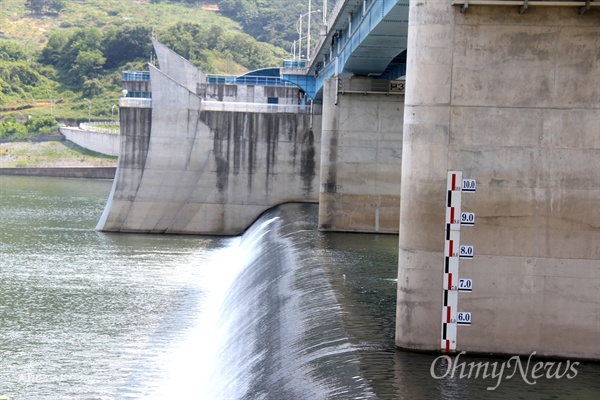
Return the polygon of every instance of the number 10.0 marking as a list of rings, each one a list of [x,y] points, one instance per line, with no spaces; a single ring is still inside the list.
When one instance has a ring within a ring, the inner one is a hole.
[[[477,188],[477,183],[475,179],[463,179],[462,182],[462,192],[471,193],[476,192]]]

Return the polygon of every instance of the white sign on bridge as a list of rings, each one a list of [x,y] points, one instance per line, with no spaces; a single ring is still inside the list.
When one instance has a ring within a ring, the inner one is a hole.
[[[398,80],[394,81],[390,81],[389,86],[389,92],[394,93],[400,93],[404,94],[405,92],[405,81],[403,80]]]

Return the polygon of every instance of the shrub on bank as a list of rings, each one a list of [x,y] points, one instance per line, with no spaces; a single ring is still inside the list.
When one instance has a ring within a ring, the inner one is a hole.
[[[58,124],[55,118],[51,116],[42,116],[30,118],[24,123],[19,123],[14,116],[6,116],[0,123],[0,139],[24,139],[41,135],[46,135],[54,133],[58,131]]]

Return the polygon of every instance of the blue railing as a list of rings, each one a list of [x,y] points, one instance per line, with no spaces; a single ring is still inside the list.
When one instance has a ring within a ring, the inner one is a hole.
[[[125,81],[150,81],[150,72],[148,71],[122,71],[122,80]]]
[[[306,59],[303,59],[299,60],[284,60],[283,63],[282,67],[285,68],[295,69],[304,68],[307,66],[307,61]]]
[[[207,83],[210,84],[242,85],[269,86],[280,86],[291,87],[298,86],[290,82],[283,80],[277,77],[265,77],[243,76],[239,76],[207,75]]]
[[[152,96],[150,92],[128,92],[126,96],[128,98],[144,98],[148,99],[152,98]]]

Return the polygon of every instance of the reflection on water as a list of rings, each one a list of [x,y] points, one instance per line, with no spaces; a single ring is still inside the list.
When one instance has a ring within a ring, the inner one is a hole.
[[[101,181],[0,177],[0,394],[16,399],[320,399],[414,399],[517,398],[600,399],[600,369],[594,364],[580,365],[575,379],[542,379],[529,386],[516,376],[503,382],[494,392],[485,389],[496,384],[492,379],[432,379],[430,368],[437,355],[398,352],[393,347],[397,256],[397,240],[395,236],[317,233],[315,205],[287,205],[265,215],[243,237],[227,238],[96,233],[93,229],[110,190],[110,181]],[[469,358],[466,362],[496,360]]]

